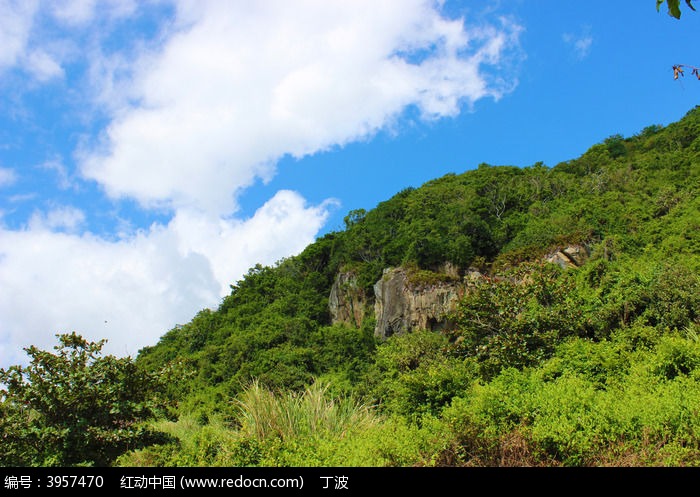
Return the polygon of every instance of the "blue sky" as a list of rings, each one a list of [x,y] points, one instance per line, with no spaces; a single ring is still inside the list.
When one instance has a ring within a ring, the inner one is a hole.
[[[188,322],[201,308],[216,308],[229,289],[255,263],[269,264],[298,252],[325,232],[342,229],[344,216],[354,208],[370,209],[400,191],[452,172],[461,173],[481,164],[528,166],[540,161],[549,166],[574,158],[612,134],[634,135],[647,126],[674,123],[699,102],[700,82],[689,73],[674,81],[673,64],[700,65],[697,43],[700,15],[684,7],[680,21],[656,10],[654,0],[577,1],[569,0],[519,0],[480,2],[473,0],[233,1],[155,0],[0,0],[0,368],[25,361],[23,346],[53,347],[56,333],[76,331],[91,339],[108,338],[106,352],[133,356],[177,324]]]

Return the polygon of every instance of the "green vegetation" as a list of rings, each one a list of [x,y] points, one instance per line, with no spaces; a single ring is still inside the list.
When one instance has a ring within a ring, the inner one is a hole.
[[[13,366],[7,370],[0,369],[0,382],[6,386],[0,391],[0,431],[2,435],[1,464],[12,466],[105,466],[125,451],[164,440],[162,435],[144,426],[142,422],[156,416],[165,406],[157,397],[160,380],[157,375],[143,370],[128,358],[118,359],[112,356],[101,357],[100,352],[104,342],[89,342],[76,334],[58,335],[60,345],[56,346],[56,355],[30,346],[26,351],[32,360],[28,367]]]
[[[190,322],[167,332],[157,345],[141,350],[135,361],[96,358],[99,348],[74,337],[63,346],[78,346],[76,353],[60,352],[60,367],[54,368],[51,357],[32,348],[33,367],[4,371],[0,422],[5,443],[0,447],[0,462],[7,465],[106,464],[145,466],[501,466],[700,466],[700,110],[699,106],[670,126],[648,126],[633,137],[610,136],[575,159],[549,167],[539,163],[526,167],[481,165],[461,174],[451,174],[400,192],[372,209],[349,212],[344,230],[324,235],[301,253],[270,266],[257,265],[235,284],[216,310],[202,310]],[[442,331],[416,330],[379,340],[374,333],[373,287],[386,267],[406,267],[410,284],[426,288],[468,279],[470,283]],[[366,303],[358,326],[332,321],[328,298],[338,273],[352,274]],[[585,260],[566,269],[546,260],[548,255],[568,247],[585,248]],[[149,383],[165,369],[178,381]],[[81,411],[91,394],[104,409]],[[160,434],[156,441],[136,433]],[[122,422],[129,436],[115,428]]]
[[[657,11],[660,10],[661,5],[665,3],[667,4],[668,12],[669,14],[679,20],[681,16],[680,4],[680,0],[656,0],[656,5]],[[696,10],[692,4],[692,0],[685,0],[686,5],[692,10],[694,11]]]

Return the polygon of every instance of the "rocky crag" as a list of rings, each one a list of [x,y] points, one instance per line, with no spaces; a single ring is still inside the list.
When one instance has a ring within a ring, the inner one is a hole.
[[[373,285],[373,295],[368,295],[357,283],[355,275],[351,272],[342,272],[337,275],[329,296],[329,308],[333,323],[342,323],[359,328],[367,314],[373,313],[376,322],[374,335],[383,339],[395,334],[421,329],[432,330],[440,330],[452,326],[450,318],[458,302],[469,290],[469,285],[487,276],[474,269],[470,269],[463,273],[451,266],[446,266],[438,273],[433,274],[437,277],[429,279],[416,278],[416,271],[401,267],[385,268],[382,277]],[[556,264],[565,269],[582,266],[589,256],[588,248],[584,245],[571,245],[553,250],[543,258],[547,262]]]

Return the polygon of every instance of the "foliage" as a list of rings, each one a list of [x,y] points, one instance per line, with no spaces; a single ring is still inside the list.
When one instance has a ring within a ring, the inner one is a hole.
[[[461,456],[463,463],[480,465],[507,464],[586,466],[617,465],[647,466],[664,465],[698,465],[700,453],[700,426],[697,415],[697,405],[700,400],[697,341],[694,345],[679,338],[662,338],[658,345],[648,350],[635,352],[629,349],[625,339],[620,336],[609,342],[588,343],[583,350],[577,350],[581,342],[577,340],[560,347],[552,359],[540,367],[528,371],[504,370],[490,383],[478,386],[454,402],[444,413],[444,419],[452,428],[455,437],[461,440]],[[519,440],[518,453],[513,454],[508,442]]]
[[[375,365],[367,382],[373,385],[372,396],[385,412],[399,415],[413,422],[421,422],[425,416],[435,416],[458,395],[466,390],[477,375],[475,364],[469,359],[450,357],[447,353],[448,341],[445,335],[428,331],[417,331],[409,334],[392,336],[378,349]]]
[[[13,366],[6,370],[0,368],[0,382],[6,386],[0,391],[2,444],[0,451],[0,461],[3,465],[22,466],[39,466],[108,465],[123,452],[161,440],[159,434],[143,427],[141,423],[156,415],[162,407],[157,398],[160,381],[155,375],[143,371],[130,359],[99,355],[105,341],[90,342],[75,333],[58,335],[59,345],[55,346],[56,353],[42,351],[33,346],[25,349],[32,360],[27,367]]]
[[[510,367],[520,368],[535,364],[550,356],[557,344],[566,336],[586,336],[587,324],[582,305],[578,302],[573,291],[572,279],[553,263],[538,266],[524,265],[491,278],[478,280],[459,303],[455,316],[456,328],[448,332],[451,338],[450,353],[462,357],[474,357],[478,363],[482,377],[489,378],[499,373],[502,369]]]
[[[666,3],[668,8],[668,14],[676,18],[676,19],[680,19],[681,15],[680,4],[680,0],[656,0],[656,7],[658,12],[662,4]],[[692,0],[685,0],[686,5],[692,10],[696,10],[692,4]]]

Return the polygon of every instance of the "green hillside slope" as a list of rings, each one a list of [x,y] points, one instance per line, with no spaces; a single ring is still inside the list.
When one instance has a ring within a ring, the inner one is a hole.
[[[214,419],[233,430],[242,429],[240,405],[231,400],[250,393],[251,382],[281,403],[312,385],[323,385],[326,398],[352,398],[372,408],[380,426],[369,431],[380,441],[389,425],[422,447],[387,448],[410,455],[363,455],[363,447],[348,447],[348,453],[374,464],[434,463],[467,464],[624,464],[625,457],[640,464],[700,463],[700,414],[691,402],[700,401],[700,196],[700,108],[694,108],[680,121],[666,127],[650,126],[633,137],[611,136],[578,158],[550,167],[538,163],[528,167],[482,165],[461,174],[451,174],[403,191],[372,209],[351,211],[345,219],[347,229],[321,237],[302,252],[271,267],[255,266],[235,285],[216,311],[202,310],[192,321],[165,334],[157,345],[141,350],[137,362],[152,371],[171,363],[182,369],[183,381],[171,386],[170,395],[178,401],[179,412],[202,429]],[[474,274],[482,275],[461,299],[451,319],[452,326],[442,332],[402,332],[384,341],[374,335],[373,287],[386,267],[405,267],[415,284],[432,285]],[[328,296],[338,273],[351,274],[366,302],[356,326],[332,321]],[[545,256],[567,245],[586,248],[586,262],[570,270],[545,261]],[[265,455],[252,463],[298,463],[306,452],[283,457],[268,437],[255,450]],[[511,461],[506,453],[510,443],[522,444],[522,459]],[[449,431],[430,443],[431,429]],[[214,463],[217,458],[196,460],[197,464]],[[343,463],[332,458],[317,463]]]
[[[36,368],[36,381],[53,373],[60,385],[41,380],[41,399],[17,368],[1,374],[11,388],[0,403],[0,423],[6,442],[0,453],[0,465],[102,464],[140,466],[700,466],[700,106],[679,121],[665,127],[651,125],[632,137],[611,136],[574,160],[548,167],[540,163],[526,167],[481,165],[460,174],[450,174],[396,194],[372,209],[349,212],[344,230],[324,235],[299,254],[269,266],[257,265],[233,285],[216,310],[202,309],[192,320],[165,333],[156,345],[142,349],[134,361],[96,358],[100,348],[74,336],[65,343],[89,348],[80,354],[64,352],[60,358],[33,350],[49,366]],[[72,404],[86,405],[91,375],[98,374],[101,402],[98,433],[86,426],[89,410],[72,412]],[[387,305],[379,291],[395,274],[401,275],[391,297],[404,301]],[[99,458],[66,449],[67,434],[80,447],[99,452]],[[383,313],[391,306],[403,309],[402,320]],[[58,411],[56,392],[71,392]]]

